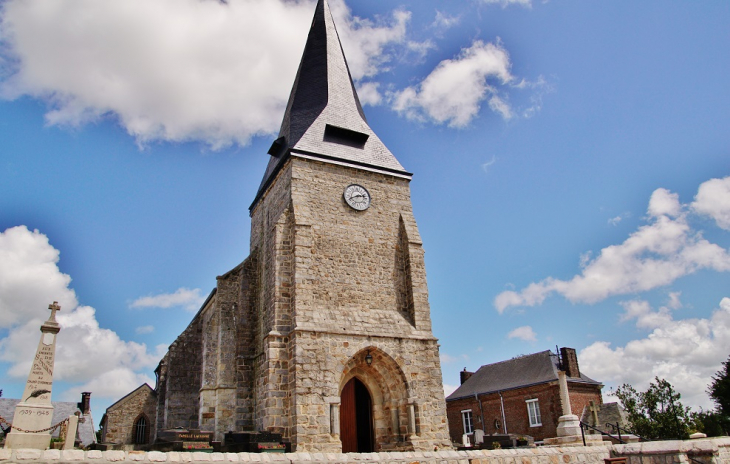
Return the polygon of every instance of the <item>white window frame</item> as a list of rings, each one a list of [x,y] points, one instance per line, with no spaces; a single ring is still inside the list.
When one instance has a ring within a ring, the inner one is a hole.
[[[472,409],[462,410],[461,412],[463,429],[465,434],[472,435],[474,431],[473,420]]]
[[[537,427],[542,426],[538,399],[529,399],[531,400],[526,400],[526,404],[528,413],[528,418],[530,427]]]

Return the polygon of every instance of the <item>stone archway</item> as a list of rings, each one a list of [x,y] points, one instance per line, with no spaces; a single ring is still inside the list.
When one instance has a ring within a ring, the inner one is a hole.
[[[346,428],[351,426],[359,418],[347,416],[354,411],[347,409],[348,395],[355,400],[354,408],[360,408],[359,428],[365,427],[363,416],[363,401],[368,401],[371,413],[369,418],[372,442],[370,450],[359,450],[367,445],[358,445],[357,452],[395,450],[409,450],[413,448],[409,438],[412,428],[409,422],[409,388],[405,375],[395,360],[385,352],[375,347],[369,347],[359,351],[345,363],[339,389],[341,399],[340,422],[341,439],[343,443],[343,452],[353,451],[351,441],[347,444],[345,440],[353,440],[352,436],[347,436]],[[358,384],[362,385],[359,396],[347,389],[357,389]],[[369,366],[366,360],[368,355],[373,359]],[[363,439],[360,434],[359,444]]]

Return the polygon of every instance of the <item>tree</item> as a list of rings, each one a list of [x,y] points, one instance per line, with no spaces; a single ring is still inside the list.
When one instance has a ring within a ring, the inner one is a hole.
[[[621,402],[628,415],[628,419],[631,425],[633,433],[647,439],[661,440],[666,439],[688,439],[691,422],[690,417],[690,408],[685,406],[679,401],[681,396],[668,381],[656,377],[645,392],[637,392],[631,385],[623,384],[616,391],[616,395]]]
[[[697,431],[705,434],[709,437],[721,436],[725,434],[725,430],[727,423],[723,420],[723,416],[717,411],[703,411],[701,408],[699,412],[692,412],[691,416],[693,424],[693,428]]]
[[[730,356],[728,360],[722,363],[723,368],[713,376],[707,392],[716,405],[719,413],[726,418],[730,418]]]

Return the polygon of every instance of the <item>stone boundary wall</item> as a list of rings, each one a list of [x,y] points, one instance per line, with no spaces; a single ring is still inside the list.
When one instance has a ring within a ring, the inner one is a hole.
[[[387,464],[582,464],[603,464],[605,458],[611,457],[610,447],[593,447],[538,448],[524,449],[453,451],[419,452],[398,452],[331,454],[327,453],[285,453],[280,454],[179,452],[105,451],[56,450],[0,449],[0,463],[56,463],[60,464],[75,463],[92,463],[96,464],[137,462],[141,464],[169,462],[180,463],[252,463],[307,464],[323,463],[330,464],[378,463]]]
[[[666,441],[590,447],[542,447],[523,449],[421,452],[398,452],[333,454],[327,453],[297,453],[275,454],[177,452],[109,451],[0,449],[0,464],[21,463],[56,463],[60,464],[77,463],[82,464],[131,463],[150,464],[166,462],[175,463],[219,463],[334,464],[372,463],[377,464],[587,464],[603,464],[605,458],[626,457],[629,464],[674,464],[678,463],[697,464],[730,464],[730,437],[686,441]]]
[[[636,443],[612,446],[612,457],[627,457],[627,464],[671,464],[678,463],[699,464],[730,463],[730,437],[717,437],[719,438],[701,439],[684,441],[676,440]]]

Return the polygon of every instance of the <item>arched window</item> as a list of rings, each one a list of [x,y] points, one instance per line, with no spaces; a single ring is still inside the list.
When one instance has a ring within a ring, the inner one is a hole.
[[[142,414],[134,421],[133,432],[133,444],[147,444],[149,440],[149,422],[146,415]]]

